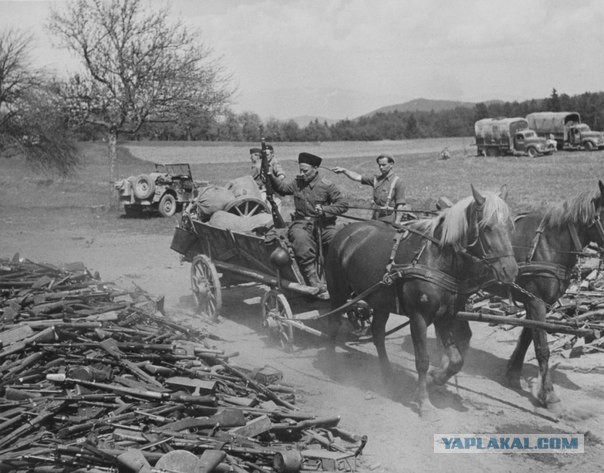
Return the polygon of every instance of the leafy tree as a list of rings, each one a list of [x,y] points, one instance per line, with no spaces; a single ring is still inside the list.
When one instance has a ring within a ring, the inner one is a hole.
[[[69,175],[78,164],[77,148],[66,130],[64,109],[52,83],[48,82],[41,70],[37,70],[31,65],[29,57],[31,51],[32,37],[17,30],[9,29],[0,33],[0,154],[6,157],[17,155],[23,155],[29,164],[45,171],[55,171],[62,175]]]
[[[554,87],[553,89],[548,102],[550,111],[559,111],[561,110],[560,105],[560,100],[556,89]]]
[[[419,137],[419,132],[416,118],[415,118],[414,114],[410,114],[406,122],[405,133],[406,137],[409,138],[415,138]]]
[[[229,110],[224,115],[223,119],[219,122],[217,138],[220,141],[243,141],[243,136],[238,115],[233,112]]]
[[[272,142],[286,141],[283,130],[284,128],[284,122],[272,118],[267,120],[264,126],[264,137],[267,141]]]
[[[116,179],[117,140],[120,134],[135,134],[146,123],[179,122],[190,124],[200,117],[213,116],[221,112],[234,92],[228,88],[229,81],[218,61],[212,58],[212,51],[200,42],[198,34],[187,29],[180,20],[170,22],[169,7],[154,9],[150,2],[139,0],[70,0],[64,10],[52,10],[48,26],[60,43],[80,59],[83,67],[82,72],[70,78],[63,91],[71,113],[71,123],[76,126],[88,123],[101,127],[106,131],[109,150],[110,206],[113,206],[112,184]]]
[[[485,118],[489,118],[489,112],[486,104],[482,102],[475,104],[474,111],[474,120],[477,121]]]
[[[263,131],[263,125],[262,121],[258,115],[254,113],[248,112],[244,112],[239,118],[242,128],[243,140],[248,141],[259,142],[262,137]]]
[[[289,120],[284,123],[283,127],[284,139],[286,141],[300,141],[300,128],[298,124],[293,120]]]

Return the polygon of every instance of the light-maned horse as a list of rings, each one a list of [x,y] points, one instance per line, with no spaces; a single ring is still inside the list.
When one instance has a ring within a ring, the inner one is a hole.
[[[528,320],[545,321],[548,307],[556,303],[568,288],[577,259],[587,245],[593,242],[604,248],[604,230],[601,223],[604,216],[604,183],[598,181],[599,191],[584,192],[558,205],[553,206],[542,212],[535,212],[521,215],[516,218],[512,239],[512,243],[519,269],[516,283],[529,293],[513,290],[512,294],[515,300],[524,304]],[[549,358],[550,354],[546,332],[542,329],[524,327],[521,332],[517,345],[509,361],[506,374],[509,384],[516,388],[520,388],[520,378],[526,352],[532,340],[533,342],[539,369],[538,389],[536,395],[537,399],[543,406],[552,407],[560,401],[554,390],[549,369]],[[486,288],[493,292],[501,292],[496,288]]]
[[[342,306],[352,293],[359,295],[369,291],[363,298],[373,310],[371,329],[384,377],[390,380],[391,366],[385,348],[385,326],[391,311],[409,316],[418,376],[418,398],[420,415],[430,405],[427,390],[428,378],[439,384],[443,384],[461,369],[471,336],[469,326],[462,326],[463,332],[456,331],[453,314],[464,307],[467,297],[484,282],[495,279],[504,283],[512,283],[518,271],[510,240],[512,225],[511,213],[505,201],[494,193],[481,194],[472,187],[472,196],[465,198],[433,218],[407,224],[400,231],[387,224],[373,221],[352,223],[338,232],[331,243],[326,262],[326,279],[333,309]],[[427,346],[427,327],[433,322],[445,352],[440,366],[428,375],[429,357]],[[331,315],[329,319],[329,352],[335,357],[335,340],[340,322],[340,315]],[[379,284],[387,273],[393,276],[392,285]]]

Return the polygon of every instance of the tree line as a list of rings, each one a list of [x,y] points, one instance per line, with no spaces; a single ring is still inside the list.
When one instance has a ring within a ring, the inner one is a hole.
[[[571,111],[580,113],[583,122],[595,130],[604,129],[604,92],[588,92],[578,95],[560,94],[554,89],[548,98],[523,101],[478,103],[473,107],[460,107],[438,111],[402,111],[380,112],[352,120],[346,119],[331,124],[315,119],[303,127],[293,120],[281,120],[271,119],[264,121],[256,114],[248,112],[237,114],[229,110],[213,120],[187,128],[178,123],[155,127],[144,127],[133,139],[156,140],[248,141],[258,141],[263,137],[272,142],[369,141],[472,136],[474,132],[474,123],[481,118],[514,117],[524,117],[530,113],[544,111]]]

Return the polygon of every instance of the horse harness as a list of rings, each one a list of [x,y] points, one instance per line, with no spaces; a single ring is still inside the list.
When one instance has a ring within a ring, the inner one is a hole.
[[[439,240],[408,225],[402,224],[397,230],[386,271],[383,278],[354,297],[343,305],[326,313],[313,317],[313,319],[320,319],[344,312],[382,286],[390,286],[398,279],[420,279],[436,285],[457,296],[462,295],[467,296],[477,291],[484,286],[500,282],[491,280],[478,284],[470,284],[469,280],[460,281],[456,278],[437,269],[430,268],[418,263],[429,242],[442,246]],[[410,264],[396,264],[394,260],[401,241],[408,237],[410,233],[414,233],[426,240]],[[484,252],[484,257],[477,257],[469,253],[464,248],[463,253],[475,260],[490,265],[492,261],[506,255],[491,255]],[[484,251],[485,246],[479,229],[477,238],[468,248],[479,243]],[[396,328],[401,328],[409,322]]]
[[[546,217],[544,216],[541,220],[539,225],[531,242],[525,262],[518,262],[518,278],[530,276],[535,276],[556,279],[561,286],[569,280],[572,276],[573,268],[558,264],[544,261],[534,261],[533,259],[546,225]],[[579,238],[576,227],[571,221],[567,226],[574,249],[570,252],[580,255],[582,254],[583,246]],[[604,229],[601,222],[599,214],[596,212],[592,222],[588,227],[595,226],[602,241],[604,241]],[[540,299],[532,293],[516,283],[512,283],[510,286],[532,299],[539,299],[548,309],[552,307]],[[517,217],[516,221],[526,216],[527,215],[521,215]]]
[[[497,282],[493,280],[480,283],[472,282],[472,279],[461,280],[437,269],[427,267],[418,262],[429,243],[433,243],[440,247],[440,241],[432,236],[409,226],[403,226],[397,230],[383,282],[389,285],[393,283],[395,279],[420,279],[438,286],[443,289],[456,295],[467,296],[477,291],[486,285]],[[410,263],[406,264],[395,264],[395,257],[402,240],[409,236],[409,233],[414,233],[420,236],[425,241]],[[483,256],[478,257],[468,253],[466,248],[461,252],[475,261],[491,266],[491,262],[506,255],[487,254],[481,232],[477,230],[476,240],[470,244],[467,248],[480,244]]]
[[[533,259],[546,225],[546,217],[544,216],[541,220],[539,225],[531,242],[526,260],[518,263],[519,272],[517,277],[532,275],[536,275],[544,277],[556,278],[560,282],[564,282],[570,279],[572,272],[572,268],[559,264],[542,261],[534,261]],[[571,253],[582,254],[583,246],[579,238],[576,226],[572,223],[568,223],[567,228],[569,232],[574,249]],[[598,213],[596,213],[592,223],[588,227],[595,226],[601,239],[604,241],[604,230]],[[524,217],[524,215],[517,218]]]

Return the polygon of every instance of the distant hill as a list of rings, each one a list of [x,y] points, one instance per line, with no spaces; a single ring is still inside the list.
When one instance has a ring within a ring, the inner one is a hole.
[[[472,102],[467,102],[447,100],[434,100],[422,98],[418,98],[401,104],[385,106],[364,115],[362,117],[368,117],[378,113],[388,113],[397,111],[404,112],[412,112],[416,111],[427,112],[432,111],[439,112],[439,111],[452,109],[458,107],[463,107],[472,108],[477,104]]]

